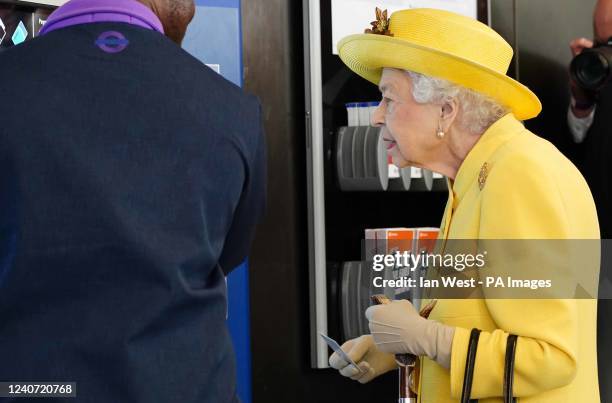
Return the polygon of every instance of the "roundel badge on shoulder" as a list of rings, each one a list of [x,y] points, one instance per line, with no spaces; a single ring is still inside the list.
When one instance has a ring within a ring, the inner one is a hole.
[[[126,49],[129,44],[129,40],[121,33],[116,31],[106,31],[99,35],[94,44],[102,50],[107,53],[118,53]]]

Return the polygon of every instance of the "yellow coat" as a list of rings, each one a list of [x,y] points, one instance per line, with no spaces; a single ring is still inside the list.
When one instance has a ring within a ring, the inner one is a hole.
[[[455,327],[450,371],[426,358],[422,359],[418,401],[430,403],[456,402],[460,399],[470,330],[475,327],[482,330],[478,346],[471,397],[483,403],[502,401],[503,367],[507,336],[511,333],[519,335],[515,365],[514,394],[523,403],[599,402],[596,345],[596,321],[597,301],[593,299],[455,299],[439,301],[430,318]],[[483,135],[462,163],[451,189],[441,228],[442,239],[599,239],[599,232],[595,206],[587,184],[576,168],[550,143],[529,131],[510,113],[492,125]],[[488,175],[480,174],[484,163],[488,165]]]

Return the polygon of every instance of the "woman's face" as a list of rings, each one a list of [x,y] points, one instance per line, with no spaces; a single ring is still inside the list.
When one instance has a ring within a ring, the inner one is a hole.
[[[382,126],[382,132],[388,152],[392,157],[393,163],[400,168],[408,165],[421,166],[431,162],[440,146],[441,141],[436,135],[441,112],[441,106],[430,104],[418,104],[412,96],[412,89],[410,76],[406,72],[396,69],[384,68],[379,87],[382,94],[382,100],[372,117],[372,126]]]

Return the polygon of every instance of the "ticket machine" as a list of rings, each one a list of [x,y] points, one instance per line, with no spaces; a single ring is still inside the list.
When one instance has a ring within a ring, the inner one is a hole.
[[[17,2],[13,1],[0,0],[0,52],[6,48],[18,45],[25,41],[36,37],[46,20],[49,14],[59,5],[63,4],[65,1],[61,0],[22,1]]]
[[[310,347],[312,368],[328,368],[329,349],[319,334],[327,334],[341,341],[353,337],[360,331],[368,331],[362,315],[368,304],[368,285],[363,283],[371,274],[361,262],[364,251],[362,247],[366,230],[397,227],[435,227],[439,225],[447,197],[445,178],[417,169],[398,170],[393,166],[386,166],[384,146],[381,153],[380,129],[369,126],[369,118],[362,119],[360,114],[381,98],[378,89],[349,70],[338,57],[337,42],[344,36],[363,32],[376,17],[376,7],[388,10],[389,15],[399,9],[425,7],[445,9],[487,22],[490,8],[487,0],[303,0],[304,18],[305,98],[308,217],[308,232],[310,316]],[[351,109],[359,108],[357,121],[351,121]]]

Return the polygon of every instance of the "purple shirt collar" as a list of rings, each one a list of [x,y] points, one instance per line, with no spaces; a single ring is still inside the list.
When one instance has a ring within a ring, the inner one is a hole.
[[[99,22],[123,22],[159,32],[164,33],[163,27],[161,22],[151,9],[136,0],[70,0],[51,14],[40,31],[39,35],[43,35],[55,30],[75,25]]]

